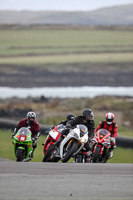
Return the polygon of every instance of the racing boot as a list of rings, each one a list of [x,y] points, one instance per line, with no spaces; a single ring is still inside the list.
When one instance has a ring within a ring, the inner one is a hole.
[[[54,146],[57,146],[58,147],[60,143],[61,143],[64,138],[63,134],[64,135],[67,135],[69,131],[69,129],[66,129],[62,131],[62,135],[60,137],[54,144]]]
[[[113,151],[110,151],[109,156],[109,158],[112,158],[113,156]]]
[[[60,137],[54,144],[55,147],[58,147],[60,143],[61,143],[63,139],[63,135],[60,136]]]
[[[113,156],[113,151],[115,147],[116,149],[116,145],[112,145],[109,150],[109,158],[112,158]]]

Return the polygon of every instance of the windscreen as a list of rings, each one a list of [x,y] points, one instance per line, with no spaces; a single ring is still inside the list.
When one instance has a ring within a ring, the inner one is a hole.
[[[108,134],[109,133],[110,133],[108,130],[104,129],[100,129],[99,131],[100,135],[103,135],[104,136]]]
[[[24,127],[20,129],[19,130],[19,135],[27,135],[32,132],[28,129],[29,128]]]
[[[80,135],[81,137],[85,135],[87,132],[88,134],[88,128],[84,125],[78,125],[80,129]]]
[[[59,124],[57,127],[57,131],[60,132],[65,129],[65,126],[63,124]]]

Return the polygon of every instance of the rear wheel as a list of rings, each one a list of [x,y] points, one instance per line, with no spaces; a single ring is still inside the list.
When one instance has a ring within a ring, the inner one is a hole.
[[[97,146],[94,153],[93,158],[93,163],[98,163],[99,161],[100,151],[101,147]]]
[[[47,151],[46,152],[46,153],[43,159],[43,162],[50,162],[50,159],[49,159],[51,155],[53,150],[54,150],[54,145],[52,144],[51,143]]]
[[[74,144],[72,141],[71,145],[70,149],[69,147],[66,153],[65,154],[64,156],[63,154],[62,162],[67,162],[77,150],[78,148],[78,144],[74,142]],[[70,145],[70,144],[69,143],[69,145]]]
[[[17,149],[16,152],[16,161],[18,162],[22,162],[24,158],[24,150],[22,149]]]

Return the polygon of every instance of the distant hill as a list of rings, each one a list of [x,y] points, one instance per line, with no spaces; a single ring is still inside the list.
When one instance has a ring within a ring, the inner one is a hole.
[[[20,24],[24,25],[37,24],[50,24],[79,25],[133,25],[133,4],[129,4],[131,5],[126,5],[111,7],[104,8],[95,10],[96,11],[80,11],[76,12],[58,11],[16,11],[12,10],[12,11],[7,10],[3,11],[0,11],[0,24]]]

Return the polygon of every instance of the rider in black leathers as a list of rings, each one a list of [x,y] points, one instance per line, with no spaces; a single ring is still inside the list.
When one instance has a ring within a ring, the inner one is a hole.
[[[86,149],[86,151],[90,151],[91,150],[90,145],[90,138],[91,140],[94,136],[95,124],[93,118],[93,111],[90,109],[84,109],[83,112],[83,116],[78,116],[73,120],[68,121],[66,125],[66,128],[68,128],[62,131],[62,135],[61,136],[57,142],[55,142],[55,146],[57,145],[58,147],[59,143],[63,140],[63,135],[67,135],[69,132],[70,128],[72,128],[79,124],[83,124],[84,125],[88,128],[88,132],[89,140],[87,143],[86,142],[84,146]]]
[[[66,120],[61,121],[59,124],[61,124],[65,125],[70,121],[71,121],[75,120],[76,116],[75,115],[70,113],[70,114],[67,115]]]

